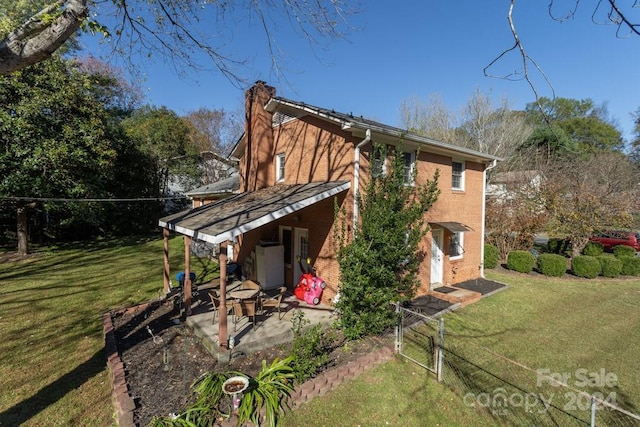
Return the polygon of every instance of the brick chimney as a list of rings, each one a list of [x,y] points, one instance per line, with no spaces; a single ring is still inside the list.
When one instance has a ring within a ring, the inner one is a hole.
[[[258,81],[245,92],[245,153],[243,165],[245,173],[242,191],[252,191],[263,188],[269,185],[268,176],[273,173],[274,165],[274,140],[272,124],[272,113],[265,111],[264,106],[276,92],[275,88],[267,85],[262,81]]]

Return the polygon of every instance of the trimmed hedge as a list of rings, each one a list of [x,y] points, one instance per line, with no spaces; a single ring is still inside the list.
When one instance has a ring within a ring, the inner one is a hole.
[[[637,254],[634,248],[626,245],[618,245],[613,248],[613,250],[614,256],[619,258],[622,257],[633,257]]]
[[[517,271],[523,273],[529,273],[532,271],[535,264],[535,259],[534,255],[527,251],[515,250],[508,253],[507,258],[507,268],[511,270]]]
[[[573,258],[572,261],[572,270],[575,275],[579,277],[590,278],[594,278],[601,274],[601,265],[598,259],[594,257],[585,255],[581,255]]]
[[[547,248],[550,253],[557,254],[563,254],[569,250],[570,246],[570,241],[566,239],[556,238],[550,238],[547,243]]]
[[[543,274],[547,276],[557,277],[561,277],[566,273],[567,267],[567,260],[564,256],[555,254],[540,254],[537,259],[538,270]]]
[[[621,271],[621,274],[627,276],[640,276],[640,258],[633,256],[624,256],[617,258],[623,263]]]
[[[602,276],[609,278],[615,278],[619,276],[622,270],[623,265],[622,261],[614,257],[605,255],[602,255],[597,258],[601,265]]]
[[[586,244],[586,245],[583,250],[582,254],[584,255],[593,256],[597,256],[595,257],[602,255],[604,251],[604,245],[599,242],[591,241]]]
[[[494,269],[497,265],[499,260],[499,252],[498,248],[494,245],[488,244],[484,244],[484,268]]]

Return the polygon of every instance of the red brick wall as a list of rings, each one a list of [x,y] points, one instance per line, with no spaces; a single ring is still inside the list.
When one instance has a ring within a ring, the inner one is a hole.
[[[339,127],[308,116],[286,122],[272,129],[271,122],[273,116],[262,108],[276,90],[267,86],[259,85],[247,92],[247,136],[245,154],[241,162],[241,191],[250,191],[268,186],[324,181],[352,180],[352,189],[339,197],[340,204],[345,210],[349,232],[353,213],[353,178],[354,148],[360,140],[342,131]],[[426,214],[428,221],[453,221],[463,223],[475,230],[464,234],[464,256],[457,260],[449,260],[448,252],[450,233],[445,230],[443,248],[445,255],[443,282],[453,284],[480,276],[482,229],[483,164],[465,162],[465,191],[451,190],[451,171],[452,157],[435,154],[423,149],[418,156],[418,184],[432,177],[436,169],[440,170],[439,186],[441,194],[437,202]],[[339,222],[334,223],[334,198],[330,198],[266,226],[245,234],[242,239],[242,246],[237,258],[241,263],[260,240],[279,240],[279,225],[309,229],[309,249],[318,274],[325,279],[328,286],[322,300],[330,300],[335,295],[339,281],[339,269],[335,256],[337,248],[334,238],[334,228]],[[420,269],[421,286],[420,294],[429,290],[430,276],[431,233],[428,233],[421,245],[425,253],[425,261]],[[366,186],[365,180],[369,173],[371,142],[362,148],[360,159],[361,169],[360,190]],[[285,153],[285,179],[283,183],[276,183],[276,167],[275,156],[280,153]],[[297,281],[290,269],[285,272],[287,282],[295,285]]]

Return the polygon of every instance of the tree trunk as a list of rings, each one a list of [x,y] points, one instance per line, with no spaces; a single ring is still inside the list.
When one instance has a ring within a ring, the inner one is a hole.
[[[27,206],[19,206],[17,209],[17,235],[18,245],[17,250],[19,255],[28,255],[28,227]]]

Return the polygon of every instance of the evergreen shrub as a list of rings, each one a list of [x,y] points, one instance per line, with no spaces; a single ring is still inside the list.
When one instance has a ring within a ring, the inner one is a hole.
[[[559,277],[563,276],[566,272],[567,268],[567,259],[563,255],[553,254],[540,254],[537,259],[537,263],[539,271],[546,276]]]
[[[623,262],[619,259],[611,256],[606,255],[602,255],[597,257],[601,265],[602,276],[609,278],[615,278],[619,276],[622,270]]]
[[[594,278],[601,274],[601,265],[598,259],[595,257],[584,255],[573,257],[572,262],[572,270],[575,275],[579,277],[590,278]]]
[[[621,271],[621,274],[625,276],[640,276],[640,258],[633,256],[622,256],[617,258],[623,263]]]
[[[613,252],[616,257],[633,257],[637,254],[634,248],[626,245],[618,245],[613,248]]]
[[[523,273],[529,273],[532,271],[535,264],[535,259],[534,255],[527,251],[516,250],[510,252],[507,256],[507,268],[511,270],[517,271]]]
[[[564,254],[569,248],[570,243],[568,240],[560,238],[550,238],[547,243],[547,248],[548,252],[556,254]]]
[[[586,245],[583,250],[582,254],[584,255],[591,256],[597,256],[595,257],[602,255],[604,251],[604,245],[599,242],[591,241],[586,244]]]
[[[499,250],[496,245],[488,244],[484,244],[484,268],[494,269],[497,265],[499,260]]]

